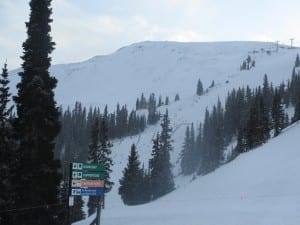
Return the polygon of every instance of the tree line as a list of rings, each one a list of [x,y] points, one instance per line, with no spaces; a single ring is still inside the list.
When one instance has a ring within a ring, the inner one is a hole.
[[[172,129],[170,126],[170,121],[167,110],[162,119],[161,126],[161,130],[152,141],[153,145],[152,149],[151,158],[149,161],[148,168],[144,168],[140,163],[138,154],[135,143],[132,145],[126,168],[123,171],[123,176],[120,180],[119,193],[125,205],[134,205],[146,203],[156,199],[174,190],[175,186],[174,185],[172,170],[172,166],[170,160],[170,152],[172,151],[171,134]]]
[[[206,108],[204,122],[200,124],[197,130],[198,134],[196,135],[194,124],[186,127],[185,138],[180,157],[181,159],[181,170],[183,175],[198,174],[205,174],[212,171],[227,161],[231,160],[239,154],[253,149],[265,143],[269,138],[279,135],[283,129],[291,123],[298,121],[300,118],[300,73],[296,71],[300,64],[299,55],[297,55],[291,78],[286,83],[282,82],[279,86],[274,88],[272,83],[269,83],[267,75],[265,73],[262,87],[251,90],[249,86],[241,88],[235,89],[229,92],[225,101],[225,106],[222,106],[220,100],[214,105],[211,112]],[[230,156],[226,158],[224,151],[230,142],[237,143]],[[294,107],[294,115],[290,119],[284,108]]]

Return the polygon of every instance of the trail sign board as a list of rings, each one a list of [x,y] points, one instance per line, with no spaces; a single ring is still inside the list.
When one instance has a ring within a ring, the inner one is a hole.
[[[103,172],[97,172],[81,171],[73,171],[72,174],[72,179],[82,179],[99,180],[103,180],[105,176],[105,173]]]
[[[74,196],[100,196],[104,194],[104,188],[72,188],[71,191],[71,195]]]
[[[86,171],[91,171],[89,172],[95,171],[93,172],[103,171],[104,173],[105,169],[105,165],[104,164],[100,164],[84,163],[72,163],[72,170],[75,171],[73,170]]]
[[[72,188],[76,187],[81,188],[103,188],[104,186],[104,180],[72,180],[71,184]]]

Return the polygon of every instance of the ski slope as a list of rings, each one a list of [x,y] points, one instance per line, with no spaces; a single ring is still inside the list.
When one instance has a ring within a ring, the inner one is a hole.
[[[102,213],[102,224],[109,225],[114,225],[118,224],[127,225],[203,225],[240,225],[266,225],[270,224],[275,225],[295,225],[300,224],[300,156],[298,144],[298,139],[300,135],[300,123],[287,128],[279,137],[270,140],[267,144],[252,151],[241,155],[233,161],[223,166],[212,173],[198,178],[190,183],[186,183],[175,191],[168,195],[151,203],[139,206],[127,206],[110,204],[108,200],[106,209]],[[74,224],[78,225],[86,225],[91,218]]]
[[[83,62],[63,65],[54,65],[51,69],[51,74],[56,76],[59,82],[55,91],[58,104],[66,107],[80,101],[86,106],[100,106],[102,110],[107,103],[110,111],[114,111],[117,103],[127,104],[129,110],[134,109],[136,100],[143,92],[147,99],[150,93],[155,93],[157,100],[159,95],[170,97],[170,104],[159,108],[162,114],[168,109],[173,131],[172,136],[174,149],[171,154],[176,185],[176,190],[170,194],[151,203],[140,206],[124,206],[118,194],[118,183],[126,164],[131,145],[135,142],[142,163],[147,167],[151,152],[152,138],[160,129],[160,125],[150,126],[140,135],[114,140],[112,154],[114,164],[111,176],[116,185],[106,197],[106,208],[102,213],[102,224],[109,225],[161,225],[254,225],[296,225],[300,224],[300,154],[296,141],[300,134],[300,125],[291,126],[282,134],[256,150],[242,155],[230,163],[223,166],[211,174],[200,177],[191,182],[191,177],[183,177],[179,175],[179,155],[183,143],[186,126],[194,123],[195,129],[204,119],[205,108],[210,109],[220,99],[222,103],[231,89],[249,85],[252,89],[262,84],[264,74],[268,74],[268,79],[276,86],[290,78],[298,49],[289,49],[283,46],[276,52],[274,43],[252,42],[177,43],[173,42],[142,42],[125,47],[110,55],[98,56]],[[256,62],[256,66],[248,71],[240,71],[240,66],[249,54]],[[198,78],[202,81],[204,88],[208,91],[202,96],[195,96]],[[12,88],[17,81],[16,71],[12,71]],[[94,218],[92,217],[75,224],[86,225]],[[181,101],[174,102],[174,98],[178,92]],[[213,79],[216,87],[208,88]]]

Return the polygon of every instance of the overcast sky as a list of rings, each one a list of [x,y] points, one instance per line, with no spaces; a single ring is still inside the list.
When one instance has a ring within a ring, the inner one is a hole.
[[[125,45],[147,40],[156,41],[233,41],[238,40],[277,41],[288,43],[290,38],[295,38],[295,43],[300,45],[300,0],[188,0],[52,0],[53,19],[51,35],[56,43],[56,48],[52,55],[53,63],[62,63],[75,62],[88,59],[96,55],[108,54]],[[9,69],[19,67],[21,63],[20,57],[22,53],[22,43],[26,38],[25,22],[29,17],[29,0],[0,0],[0,68],[7,58]]]

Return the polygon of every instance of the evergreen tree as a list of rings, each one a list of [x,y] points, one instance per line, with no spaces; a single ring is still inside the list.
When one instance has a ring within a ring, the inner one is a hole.
[[[161,161],[160,147],[160,135],[158,132],[156,136],[152,141],[153,145],[152,146],[151,158],[149,161],[150,179],[150,183],[151,189],[150,198],[151,200],[155,198],[159,197],[159,196],[156,189],[160,184],[161,177],[160,174],[160,165]]]
[[[165,103],[165,105],[169,105],[169,98],[170,97],[166,96]]]
[[[180,100],[179,94],[177,93],[175,97],[175,102]]]
[[[145,98],[143,93],[142,92],[140,103],[140,109],[147,109],[147,103],[146,98]]]
[[[163,120],[161,124],[162,130],[161,135],[157,134],[157,137],[153,141],[152,157],[149,163],[151,187],[152,191],[151,196],[155,199],[160,197],[174,190],[174,184],[172,172],[171,170],[172,166],[170,160],[170,151],[172,150],[171,139],[170,133],[172,130],[170,126],[170,121],[168,116],[168,112],[167,110],[164,116],[163,115]]]
[[[288,127],[290,123],[289,117],[287,113],[285,113],[284,126],[284,128]]]
[[[146,170],[144,167],[144,164],[142,168],[143,172],[143,177],[142,182],[140,188],[141,191],[139,195],[140,195],[140,203],[146,203],[150,201],[151,199],[151,176],[149,170],[150,169]]]
[[[111,167],[113,166],[113,162],[110,155],[111,155],[111,150],[112,144],[109,142],[108,137],[108,131],[106,119],[102,118],[101,121],[100,129],[99,140],[100,147],[98,157],[98,163],[101,163],[105,165],[105,176],[104,180],[105,184],[105,192],[109,192],[111,190],[114,183],[111,181],[110,176],[111,171],[112,173]]]
[[[158,121],[160,116],[159,115],[157,112],[156,107],[156,99],[154,93],[152,93],[149,98],[148,105],[148,124],[154,124]]]
[[[203,94],[203,85],[200,79],[199,78],[197,85],[197,89],[196,93],[199,97],[200,96]]]
[[[251,57],[249,54],[246,60],[247,62],[247,70],[251,69],[250,68],[250,64],[252,60],[251,61]]]
[[[5,62],[2,72],[0,80],[0,143],[0,181],[0,211],[2,211],[13,208],[14,206],[15,191],[13,183],[13,178],[16,173],[15,168],[17,164],[17,155],[15,154],[16,146],[16,142],[13,131],[12,126],[12,121],[9,117],[11,113],[12,107],[7,107],[10,100],[10,96],[8,84],[9,84],[7,65]],[[11,214],[0,213],[0,223],[11,224],[12,220]]]
[[[129,205],[135,205],[143,203],[142,194],[144,190],[143,189],[144,172],[140,165],[139,157],[137,152],[136,150],[136,146],[133,144],[131,147],[131,151],[129,156],[128,159],[127,167],[123,170],[123,176],[120,180],[119,194],[120,194],[124,204]]]
[[[8,124],[5,124],[9,121],[9,117],[11,113],[12,109],[12,105],[11,107],[8,107],[8,102],[9,104],[11,94],[9,92],[9,84],[8,73],[7,64],[5,63],[3,68],[0,80],[0,122],[0,127],[3,128]]]
[[[181,154],[181,170],[184,175],[189,175],[195,172],[197,164],[199,163],[196,152],[195,135],[193,124],[192,123],[191,128],[187,127],[186,132],[186,134],[183,148]]]
[[[166,112],[163,117],[163,119],[161,125],[162,129],[160,137],[160,153],[161,159],[160,157],[161,163],[161,181],[160,185],[156,188],[158,196],[161,196],[170,192],[175,189],[174,188],[174,184],[172,172],[171,170],[172,166],[170,160],[170,151],[172,151],[171,138],[171,133],[172,129],[170,126],[170,120],[168,116],[168,110],[166,110]]]
[[[99,119],[95,117],[94,122],[91,128],[91,142],[89,146],[89,155],[88,159],[90,163],[99,163],[98,157],[100,152],[100,145],[99,141],[100,135],[100,128]],[[89,196],[88,207],[88,216],[89,216],[96,212],[97,205],[98,207],[99,205],[99,197],[95,196]]]
[[[299,67],[300,65],[300,63],[299,54],[297,54],[295,62],[295,67]]]
[[[259,89],[256,94],[252,104],[249,112],[249,116],[248,120],[246,124],[245,132],[246,146],[246,150],[249,150],[254,148],[264,143],[268,140],[269,136],[270,128],[270,124],[269,119],[262,95],[260,89]]]
[[[72,223],[75,222],[79,221],[84,219],[86,215],[85,214],[83,210],[83,207],[84,203],[81,197],[82,196],[74,196],[74,205],[71,210],[71,213],[70,217],[71,217],[70,219]]]
[[[159,107],[163,105],[162,98],[163,97],[159,96],[158,104],[157,107]]]
[[[20,139],[19,142],[18,153],[20,156],[20,161],[18,165],[18,176],[16,177],[18,198],[16,198],[16,208],[25,208],[58,203],[59,184],[61,178],[58,170],[60,166],[59,161],[55,160],[53,152],[55,144],[54,141],[60,130],[59,115],[58,109],[54,100],[54,94],[53,90],[56,86],[57,80],[49,75],[48,70],[52,61],[49,55],[54,50],[54,43],[49,33],[51,29],[49,24],[53,21],[50,17],[52,11],[50,7],[51,0],[31,0],[30,3],[31,12],[29,22],[26,23],[28,38],[23,44],[24,54],[22,57],[23,61],[22,67],[23,71],[19,73],[21,80],[17,86],[18,90],[18,95],[14,98],[17,108],[17,118],[15,126]],[[23,225],[44,224],[42,225],[52,224],[50,225],[61,224],[56,220],[58,207],[44,208],[21,212],[15,215],[16,224]]]
[[[263,98],[264,103],[267,111],[270,112],[271,106],[272,106],[272,102],[273,102],[271,89],[268,79],[267,74],[264,75],[264,76],[262,92]]]
[[[278,136],[281,131],[284,127],[284,119],[285,117],[283,108],[282,103],[282,98],[280,93],[278,89],[276,87],[274,97],[273,99],[272,112],[273,125],[275,132],[274,131],[274,136]]]
[[[295,122],[299,120],[300,120],[300,95],[296,102],[295,107],[293,119],[293,122]]]
[[[190,130],[189,126],[187,126],[185,134],[185,137],[183,146],[181,154],[181,172],[185,175],[186,175],[190,174],[189,169],[190,158],[190,154],[189,154],[191,149],[190,142]]]
[[[246,70],[247,68],[247,64],[245,60],[244,60],[241,66],[240,67],[241,72],[242,70]]]
[[[139,98],[137,98],[136,103],[136,110],[139,110],[140,108],[140,103]]]

